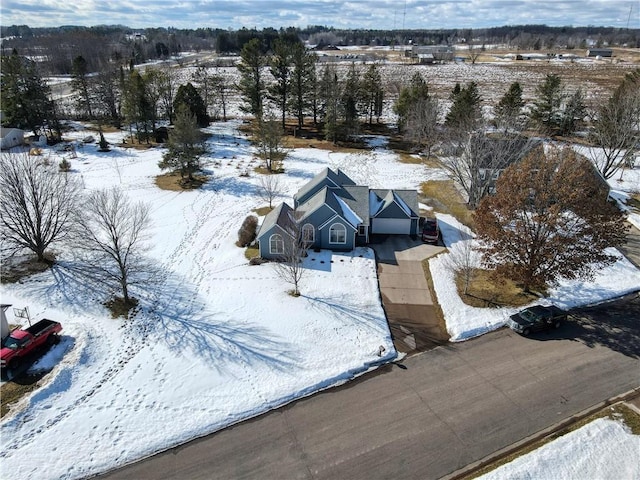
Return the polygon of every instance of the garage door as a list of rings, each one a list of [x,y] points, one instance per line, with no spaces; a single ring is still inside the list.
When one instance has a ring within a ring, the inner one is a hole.
[[[410,234],[411,220],[409,219],[396,219],[378,218],[374,218],[372,225],[372,233],[377,234]]]

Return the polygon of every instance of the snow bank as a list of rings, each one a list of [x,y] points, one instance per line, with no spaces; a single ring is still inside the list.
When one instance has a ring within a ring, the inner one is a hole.
[[[582,427],[555,440],[478,478],[485,480],[548,480],[596,479],[627,480],[640,478],[640,463],[637,456],[640,451],[640,436],[631,434],[628,428],[620,422],[607,419],[597,419]]]

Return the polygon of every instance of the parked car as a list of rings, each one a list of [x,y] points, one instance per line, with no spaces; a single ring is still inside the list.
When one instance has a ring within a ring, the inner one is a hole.
[[[424,242],[434,243],[438,243],[439,234],[439,230],[438,223],[436,218],[426,218],[423,224],[421,237]]]
[[[508,326],[513,330],[526,336],[533,332],[560,327],[561,323],[567,319],[567,312],[555,306],[534,306],[525,309],[511,316],[508,322]]]
[[[58,333],[62,330],[61,323],[52,320],[44,319],[25,329],[18,329],[14,330],[3,340],[0,352],[0,365],[3,369],[6,368],[13,370],[17,367],[22,359],[34,351],[43,346],[58,343],[59,339]]]

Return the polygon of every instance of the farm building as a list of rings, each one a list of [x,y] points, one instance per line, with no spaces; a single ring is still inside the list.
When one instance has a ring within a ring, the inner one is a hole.
[[[597,48],[593,48],[588,50],[587,51],[587,57],[594,57],[611,58],[613,55],[613,50],[611,49]]]

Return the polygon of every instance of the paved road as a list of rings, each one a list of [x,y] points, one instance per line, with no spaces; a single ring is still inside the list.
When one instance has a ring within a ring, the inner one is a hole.
[[[346,385],[302,400],[199,440],[194,441],[105,476],[109,479],[321,479],[438,478],[450,473],[599,402],[640,385],[640,298],[636,295],[613,305],[585,310],[557,331],[524,338],[504,328],[471,341],[441,347],[407,358],[401,366],[389,365]]]

